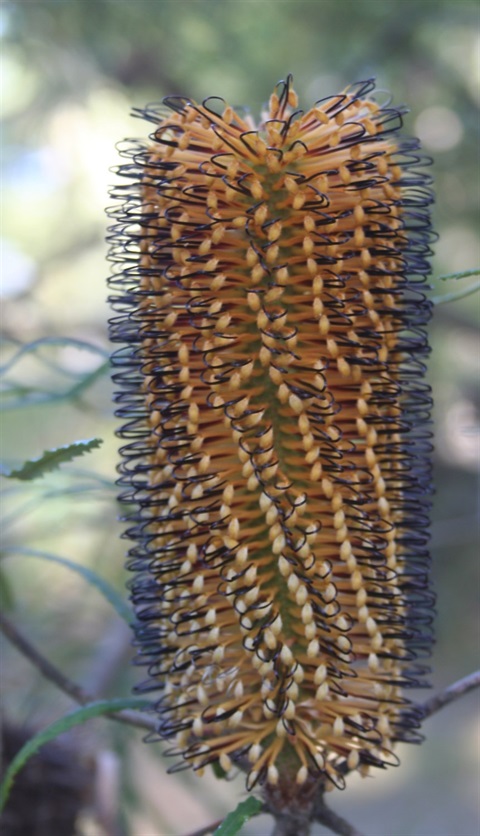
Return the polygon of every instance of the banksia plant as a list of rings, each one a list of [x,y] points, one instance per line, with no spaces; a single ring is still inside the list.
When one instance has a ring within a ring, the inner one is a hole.
[[[113,192],[120,200],[112,230],[112,339],[123,344],[113,357],[122,438],[124,500],[135,503],[126,534],[135,541],[130,553],[140,663],[149,666],[144,690],[157,690],[158,734],[171,742],[177,769],[190,764],[198,772],[217,760],[226,772],[236,765],[246,772],[248,789],[262,783],[269,798],[306,797],[317,787],[343,786],[347,772],[398,762],[392,750],[397,741],[418,741],[421,713],[406,696],[406,688],[423,686],[429,649],[432,596],[428,588],[428,519],[430,484],[429,388],[424,379],[430,304],[424,293],[429,257],[431,194],[416,141],[400,136],[402,110],[375,102],[372,81],[360,83],[302,113],[289,79],[278,86],[259,125],[214,98],[200,104],[178,96],[136,114],[155,126],[148,141],[129,144],[120,172],[129,182]]]

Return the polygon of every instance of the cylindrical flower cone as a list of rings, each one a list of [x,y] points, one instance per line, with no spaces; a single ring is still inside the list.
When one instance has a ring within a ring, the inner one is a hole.
[[[374,102],[372,82],[360,83],[302,113],[289,80],[278,87],[259,126],[214,98],[199,104],[180,97],[136,113],[155,125],[149,140],[129,145],[121,172],[130,182],[113,193],[121,200],[112,234],[112,340],[124,344],[113,356],[124,445],[121,484],[128,486],[123,499],[134,503],[127,533],[135,542],[130,552],[140,663],[149,666],[145,690],[157,690],[158,734],[172,742],[179,768],[191,764],[197,772],[217,760],[226,772],[237,764],[248,773],[247,784],[342,784],[348,771],[395,763],[394,742],[418,740],[419,712],[406,697],[406,689],[423,685],[430,642],[431,594],[428,587],[428,518],[430,483],[430,392],[424,378],[428,344],[424,328],[431,312],[424,285],[428,269],[431,194],[416,141],[400,137],[401,110]]]

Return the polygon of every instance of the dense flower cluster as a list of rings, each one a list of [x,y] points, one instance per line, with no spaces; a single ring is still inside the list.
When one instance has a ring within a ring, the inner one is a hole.
[[[130,182],[113,193],[121,201],[112,230],[112,340],[124,344],[113,356],[124,445],[121,483],[128,486],[123,498],[136,504],[127,533],[136,543],[130,551],[140,662],[149,665],[148,689],[162,689],[157,704],[160,736],[174,741],[173,753],[198,770],[217,759],[227,772],[236,763],[248,771],[248,787],[259,781],[275,785],[283,774],[300,785],[319,775],[341,786],[347,771],[395,762],[393,743],[418,739],[419,713],[404,695],[404,688],[422,685],[425,670],[421,658],[428,654],[431,595],[428,589],[429,389],[423,379],[428,346],[424,328],[431,312],[423,287],[428,269],[431,194],[415,141],[400,137],[401,111],[375,102],[372,82],[360,83],[302,113],[289,79],[275,91],[259,126],[214,98],[200,104],[178,97],[137,114],[155,124],[149,141],[129,145],[121,172]]]

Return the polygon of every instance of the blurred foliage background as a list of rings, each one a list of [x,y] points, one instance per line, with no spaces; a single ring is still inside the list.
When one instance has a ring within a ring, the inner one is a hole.
[[[433,222],[440,235],[434,262],[434,277],[479,266],[478,200],[479,196],[480,6],[467,0],[26,0],[1,5],[3,142],[3,362],[13,361],[4,375],[3,456],[8,466],[79,438],[103,437],[103,448],[30,485],[8,482],[3,495],[4,523],[1,593],[11,619],[67,674],[101,696],[126,696],[140,675],[129,666],[132,653],[128,628],[95,590],[67,569],[20,551],[30,548],[68,557],[95,569],[122,591],[126,578],[114,479],[117,453],[108,366],[104,207],[118,157],[113,144],[125,137],[147,135],[148,126],[130,118],[130,109],[175,92],[200,99],[214,94],[258,112],[277,81],[291,71],[304,107],[356,80],[376,75],[380,87],[392,91],[395,102],[409,104],[408,132],[419,135],[434,164],[437,199]],[[437,642],[433,682],[440,689],[474,668],[478,652],[479,531],[477,511],[479,390],[478,295],[437,308],[431,331],[433,349],[430,376],[436,402],[436,492],[433,516],[433,572],[438,598]],[[71,759],[92,776],[94,790],[76,826],[80,836],[180,836],[224,815],[242,797],[243,777],[227,784],[185,773],[168,777],[161,744],[143,745],[140,733],[97,719],[61,742]],[[402,766],[365,781],[353,779],[347,792],[331,799],[333,806],[371,836],[474,836],[478,831],[478,757],[480,741],[478,702],[474,694],[426,723],[426,744],[401,750]],[[40,728],[73,706],[9,645],[3,645],[4,718],[24,731]],[[270,833],[270,822],[258,818],[244,831],[257,836]],[[434,278],[435,293],[453,289]],[[37,340],[43,341],[24,353],[20,347]]]

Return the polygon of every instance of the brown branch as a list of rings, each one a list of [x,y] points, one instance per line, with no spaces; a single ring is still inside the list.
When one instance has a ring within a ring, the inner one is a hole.
[[[277,815],[271,811],[270,812],[274,815],[275,823],[271,836],[309,836],[310,832],[310,825],[311,821],[308,817],[308,815],[302,817],[285,815]]]
[[[109,692],[114,684],[119,672],[130,666],[130,660],[132,656],[131,629],[123,619],[119,619],[115,614],[105,626],[97,643],[93,657],[83,680],[84,685],[88,691],[102,697]]]
[[[480,686],[480,669],[468,675],[449,686],[443,691],[435,695],[425,702],[421,707],[424,720],[442,708],[475,688]]]
[[[316,821],[339,836],[363,836],[362,833],[345,819],[326,806],[322,795],[315,806],[314,815],[315,822]]]
[[[79,685],[70,680],[34,647],[17,629],[10,620],[0,613],[0,629],[5,636],[42,674],[45,678],[54,683],[60,690],[68,695],[76,702],[83,705],[95,699],[90,695]]]
[[[67,677],[40,652],[30,642],[15,626],[10,620],[0,613],[0,630],[5,636],[41,673],[47,679],[54,684],[78,704],[85,705],[96,700],[95,696],[87,692],[79,685]],[[110,719],[150,731],[156,731],[156,725],[154,719],[143,716],[140,712],[124,710],[106,716]]]

